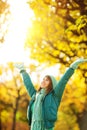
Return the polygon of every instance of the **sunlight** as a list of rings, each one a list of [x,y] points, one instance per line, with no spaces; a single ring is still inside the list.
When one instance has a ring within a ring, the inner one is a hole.
[[[4,44],[0,47],[0,63],[3,63],[11,61],[12,62],[18,62],[22,61],[23,62],[25,58],[26,52],[25,54],[24,45],[25,39],[26,37],[27,29],[32,26],[32,18],[34,17],[34,13],[33,12],[29,7],[29,6],[26,2],[26,0],[19,1],[17,0],[8,0],[9,5],[10,3],[11,18],[11,22],[8,33],[5,40]]]

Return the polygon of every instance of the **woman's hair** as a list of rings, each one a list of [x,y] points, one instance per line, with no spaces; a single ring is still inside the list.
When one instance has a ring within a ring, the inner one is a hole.
[[[47,88],[46,89],[46,94],[48,94],[53,88],[52,81],[49,75],[44,76],[49,79],[50,82]],[[38,90],[39,92],[41,90],[41,86]]]

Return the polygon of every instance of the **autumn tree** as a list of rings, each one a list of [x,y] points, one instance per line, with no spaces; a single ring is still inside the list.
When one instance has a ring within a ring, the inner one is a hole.
[[[36,16],[34,21],[33,19],[33,26],[30,30],[29,28],[29,34],[26,41],[26,44],[29,48],[30,46],[31,53],[31,57],[35,59],[39,59],[37,60],[41,62],[46,62],[50,64],[54,64],[59,62],[68,65],[66,64],[70,64],[75,58],[83,56],[86,57],[87,52],[86,49],[87,40],[86,33],[87,35],[86,27],[87,29],[86,4],[87,4],[86,1],[76,1],[75,3],[75,0],[71,1],[63,1],[59,0],[53,1],[54,0],[45,1],[47,0],[39,1],[39,0],[37,1],[39,2],[35,1],[29,3],[30,7],[34,10],[35,16]],[[67,32],[67,30],[70,26],[71,27],[71,31],[69,32]],[[73,30],[73,28],[76,24],[76,29],[75,26]],[[45,59],[44,57],[45,55]]]
[[[21,77],[18,74],[14,68],[13,63],[8,63],[6,67],[5,68],[3,67],[0,68],[1,69],[0,73],[1,77],[0,78],[1,78],[0,85],[0,109],[1,117],[0,115],[1,126],[1,130],[5,127],[8,129],[16,130],[17,128],[16,129],[17,125],[17,122],[21,121],[26,122],[27,122],[26,116],[26,112],[29,101],[29,99],[26,93],[26,90],[24,88]],[[7,126],[7,122],[10,123],[10,126]],[[3,77],[3,72],[4,74],[4,80]],[[8,119],[9,117],[9,121]]]

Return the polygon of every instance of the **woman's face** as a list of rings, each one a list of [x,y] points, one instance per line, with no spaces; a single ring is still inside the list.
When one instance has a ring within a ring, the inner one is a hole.
[[[51,79],[49,77],[45,76],[42,81],[41,84],[41,86],[39,87],[43,88],[47,88],[51,83]]]

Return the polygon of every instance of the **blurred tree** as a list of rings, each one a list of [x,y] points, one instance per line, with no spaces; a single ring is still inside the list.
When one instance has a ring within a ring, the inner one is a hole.
[[[16,127],[17,121],[27,121],[26,116],[26,111],[29,101],[29,99],[26,93],[26,89],[25,91],[22,81],[23,80],[19,77],[18,73],[15,72],[13,65],[13,63],[8,63],[7,67],[3,68],[2,66],[2,76],[4,73],[4,80],[3,77],[1,82],[0,80],[0,111],[1,115],[0,119],[1,123],[1,130],[2,130],[3,125],[2,125],[4,122],[4,126],[5,125],[7,129],[9,129],[7,125],[7,123],[11,122],[12,128],[10,129],[15,130],[16,130]],[[9,119],[9,120],[6,119],[10,118]],[[6,116],[7,114],[7,118]]]
[[[86,130],[87,126],[86,123],[87,115],[83,115],[85,114],[84,113],[86,114],[87,110],[87,106],[86,108],[87,102],[87,85],[85,83],[85,79],[84,79],[82,74],[80,70],[78,72],[77,70],[75,74],[74,74],[69,82],[66,87],[62,100],[60,108],[60,114],[62,111],[63,115],[62,113],[62,118],[64,119],[66,124],[68,124],[68,127],[72,127],[69,129],[74,130],[76,127],[76,130],[80,128],[80,130],[84,130],[82,129]],[[80,122],[81,120],[82,122],[82,123]],[[84,124],[83,122],[84,120]]]
[[[30,2],[29,3],[30,7],[33,9],[36,16],[34,20],[33,21],[33,26],[30,30],[29,28],[29,34],[26,41],[26,44],[29,48],[30,46],[31,53],[31,57],[37,60],[42,63],[44,62],[49,64],[51,65],[59,62],[63,64],[68,65],[74,60],[78,57],[87,57],[87,29],[86,31],[87,25],[87,18],[86,13],[87,9],[86,8],[87,2],[84,0],[85,1],[65,0],[63,1],[59,0],[53,1],[55,0],[45,0],[39,1],[34,0]],[[68,28],[72,28],[72,29],[68,31]],[[74,26],[74,30],[73,28]],[[45,55],[45,59],[44,57]]]

